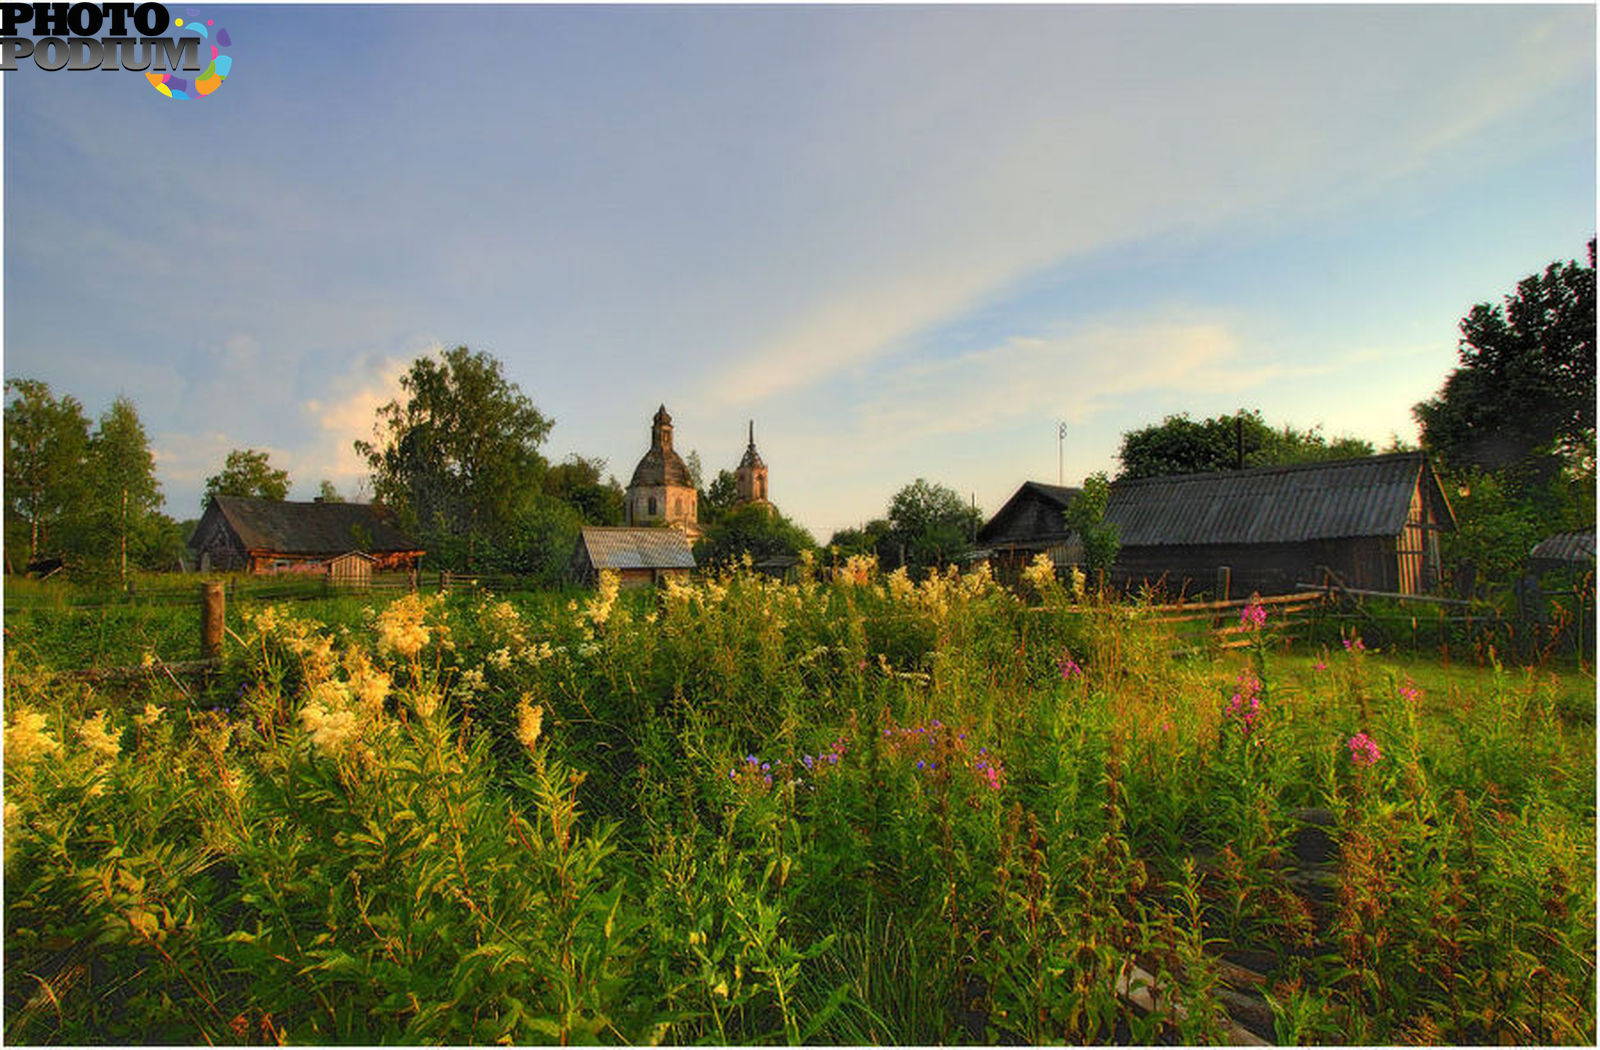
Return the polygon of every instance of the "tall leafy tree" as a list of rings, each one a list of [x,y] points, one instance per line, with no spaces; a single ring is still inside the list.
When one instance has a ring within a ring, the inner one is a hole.
[[[701,521],[710,524],[718,521],[734,508],[738,498],[737,479],[734,472],[722,468],[707,488],[699,490],[697,505]]]
[[[58,527],[69,523],[79,517],[88,487],[85,471],[89,442],[89,427],[81,403],[71,396],[54,397],[47,383],[22,378],[5,382],[7,400],[4,411],[6,446],[4,468],[7,533],[16,527],[18,541],[25,534],[29,561],[48,553],[59,553],[54,535]]]
[[[249,449],[229,451],[222,471],[207,478],[202,504],[207,504],[216,495],[279,501],[286,500],[290,486],[288,470],[273,468],[267,451]]]
[[[577,512],[583,524],[606,526],[621,525],[624,517],[625,492],[614,476],[602,481],[606,465],[605,460],[572,454],[561,462],[550,467],[546,474],[544,487],[546,494],[565,503]]]
[[[898,491],[891,501],[888,512],[890,531],[880,546],[880,561],[922,572],[962,558],[971,550],[972,541],[982,521],[981,513],[953,489],[918,478],[915,482]]]
[[[1328,440],[1316,426],[1304,431],[1287,424],[1277,429],[1266,423],[1258,410],[1241,411],[1196,422],[1186,414],[1167,416],[1162,422],[1124,433],[1121,449],[1122,478],[1137,478],[1208,472],[1374,455],[1372,444],[1349,436]]]
[[[355,449],[368,463],[377,500],[398,509],[403,521],[427,535],[449,534],[466,538],[465,563],[470,569],[477,547],[507,525],[540,489],[547,464],[538,451],[553,424],[505,374],[500,361],[488,354],[461,346],[438,355],[418,358],[400,381],[404,395],[378,409],[373,441],[356,441]]]
[[[119,575],[126,579],[128,568],[130,539],[136,547],[161,504],[161,491],[155,475],[155,462],[144,427],[132,402],[120,396],[101,417],[89,445],[90,475],[94,481],[89,525],[97,536],[114,540]]]
[[[1077,534],[1081,542],[1085,569],[1091,574],[1110,570],[1120,549],[1119,531],[1116,525],[1105,520],[1105,511],[1109,501],[1110,487],[1107,476],[1103,473],[1095,473],[1086,478],[1077,497],[1070,502],[1063,514],[1068,530]]]
[[[773,507],[753,504],[728,510],[713,524],[708,527],[704,537],[694,548],[696,562],[703,566],[732,564],[747,555],[756,560],[777,556],[793,556],[806,549],[816,549],[815,540],[807,530],[786,518]]]
[[[1521,281],[1502,304],[1479,303],[1460,323],[1459,363],[1435,396],[1412,409],[1421,429],[1423,446],[1450,469],[1514,470],[1517,482],[1546,483],[1566,462],[1592,471],[1595,442],[1596,370],[1595,240],[1588,242],[1588,266],[1574,261],[1555,263]]]

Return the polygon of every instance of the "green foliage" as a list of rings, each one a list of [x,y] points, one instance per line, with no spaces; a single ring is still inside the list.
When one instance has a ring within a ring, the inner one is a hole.
[[[708,488],[699,491],[697,503],[701,521],[707,524],[715,524],[728,512],[733,509],[738,499],[737,480],[734,472],[724,469],[719,471]]]
[[[397,509],[406,526],[419,530],[431,549],[454,536],[464,542],[462,565],[472,569],[479,548],[493,544],[529,499],[541,490],[546,463],[538,451],[553,424],[505,374],[501,362],[487,353],[462,346],[437,355],[417,358],[400,381],[405,396],[379,408],[372,441],[355,441],[355,449],[370,465],[376,501]]]
[[[18,1043],[980,1043],[1225,1043],[1222,951],[1269,958],[1266,988],[1281,1038],[1344,1043],[1594,1043],[1595,871],[1593,677],[1401,659],[1360,648],[1284,656],[1270,615],[1239,650],[1174,660],[1175,632],[1136,605],[1048,600],[1030,609],[981,572],[879,575],[860,562],[815,572],[810,563],[792,584],[736,572],[649,592],[477,594],[232,609],[226,667],[207,687],[158,676],[134,695],[51,678],[47,636],[8,615],[4,967],[8,1038]],[[1306,806],[1323,812],[1331,859],[1315,910],[1294,877]],[[1137,966],[1155,978],[1154,1010],[1137,1009],[1118,990]],[[1349,744],[1361,732],[1382,750],[1376,761]]]
[[[980,512],[953,489],[919,478],[895,494],[888,509],[889,532],[880,548],[880,560],[887,566],[905,566],[917,574],[961,560],[971,549],[972,541],[983,520]]]
[[[622,525],[624,518],[625,491],[613,476],[602,483],[602,476],[606,465],[604,459],[588,458],[573,454],[548,469],[544,486],[546,494],[567,504],[575,510],[586,525],[609,526]]]
[[[803,550],[816,549],[815,541],[808,531],[786,518],[772,505],[753,505],[739,507],[723,513],[707,528],[704,536],[694,547],[695,562],[702,567],[723,567],[732,565],[748,555],[755,560],[779,556],[795,557]]]
[[[286,500],[290,487],[288,470],[274,468],[270,462],[270,455],[266,450],[236,449],[229,452],[222,471],[207,478],[201,506],[207,505],[214,496],[224,496],[279,501]]]
[[[89,446],[88,423],[80,403],[68,394],[56,399],[47,384],[32,379],[7,380],[4,387],[7,398],[3,422],[6,436],[5,472],[7,547],[16,550],[20,539],[28,561],[65,549],[55,535],[58,527],[78,519],[87,494],[83,469]]]
[[[1515,470],[1519,479],[1536,485],[1547,481],[1566,464],[1587,465],[1592,474],[1595,442],[1596,365],[1595,242],[1591,239],[1587,267],[1575,261],[1551,264],[1543,273],[1526,277],[1501,305],[1477,304],[1461,322],[1460,364],[1446,379],[1438,394],[1414,407],[1424,447],[1450,469]]]
[[[318,499],[323,502],[334,503],[341,503],[345,502],[344,498],[339,492],[333,482],[324,478],[319,484]]]
[[[1119,530],[1115,524],[1106,522],[1104,516],[1110,493],[1109,481],[1104,473],[1095,473],[1086,478],[1079,494],[1068,506],[1063,513],[1067,529],[1078,536],[1082,546],[1084,568],[1090,575],[1110,570],[1120,549]]]
[[[570,504],[552,496],[537,495],[530,498],[499,531],[496,543],[478,555],[477,564],[486,572],[529,576],[541,586],[556,586],[566,574],[582,527],[587,522]]]
[[[1258,410],[1241,410],[1237,413],[1194,422],[1185,414],[1167,416],[1164,422],[1124,433],[1120,454],[1122,469],[1119,477],[1136,478],[1219,471],[1370,456],[1375,452],[1370,443],[1349,436],[1328,440],[1317,426],[1303,432],[1286,423],[1280,430],[1267,425]]]
[[[873,519],[860,528],[851,527],[836,531],[829,541],[828,548],[841,557],[847,558],[853,555],[876,556],[885,564],[889,564],[886,545],[891,532],[891,526],[887,519]]]

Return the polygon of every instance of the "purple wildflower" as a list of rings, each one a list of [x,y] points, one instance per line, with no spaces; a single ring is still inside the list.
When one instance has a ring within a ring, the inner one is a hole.
[[[1354,765],[1369,767],[1374,765],[1381,760],[1382,756],[1380,749],[1374,740],[1363,731],[1351,737],[1348,742],[1351,759]]]

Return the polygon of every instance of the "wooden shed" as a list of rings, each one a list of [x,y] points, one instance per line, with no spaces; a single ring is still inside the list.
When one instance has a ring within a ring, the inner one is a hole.
[[[413,570],[425,552],[422,546],[395,526],[386,511],[372,504],[274,501],[218,496],[210,501],[188,544],[198,555],[201,571],[239,571],[265,573],[289,571],[320,573],[329,571],[329,563],[356,553],[370,559],[367,571]],[[357,571],[347,559],[341,571]]]
[[[640,586],[657,584],[670,576],[687,577],[696,567],[687,536],[681,529],[662,527],[584,527],[572,558],[572,571],[577,578],[585,582],[594,582],[601,570],[613,570],[620,576],[623,586]]]
[[[1215,592],[1219,568],[1228,568],[1232,594],[1287,594],[1299,583],[1318,583],[1328,568],[1350,587],[1410,594],[1432,590],[1440,578],[1439,533],[1455,529],[1454,515],[1434,473],[1422,452],[1237,471],[1115,481],[1111,487],[1105,519],[1118,527],[1121,548],[1111,577],[1125,588],[1153,584],[1169,592]],[[1059,517],[1071,490],[1029,482],[979,534],[979,543],[1020,556],[1066,544]],[[1029,547],[1028,522],[1040,523]]]

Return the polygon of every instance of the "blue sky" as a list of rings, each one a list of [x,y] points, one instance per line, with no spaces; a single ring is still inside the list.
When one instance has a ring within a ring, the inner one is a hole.
[[[819,537],[882,514],[893,492],[919,475],[954,487],[992,513],[1024,479],[1055,480],[1057,421],[1067,422],[1066,480],[1114,467],[1121,433],[1172,414],[1259,408],[1270,421],[1373,439],[1416,438],[1409,406],[1433,393],[1454,363],[1460,316],[1554,260],[1581,257],[1596,225],[1595,9],[1591,6],[1243,7],[564,7],[171,5],[229,28],[234,72],[214,96],[185,104],[161,97],[136,73],[18,71],[4,76],[4,375],[42,379],[100,413],[118,393],[133,398],[152,437],[170,513],[189,518],[230,447],[268,448],[307,499],[324,477],[356,495],[363,473],[350,448],[416,355],[459,343],[491,352],[555,424],[545,453],[599,456],[626,483],[659,402],[673,411],[680,450],[698,450],[708,472],[736,464],[752,417],[778,505]]]

